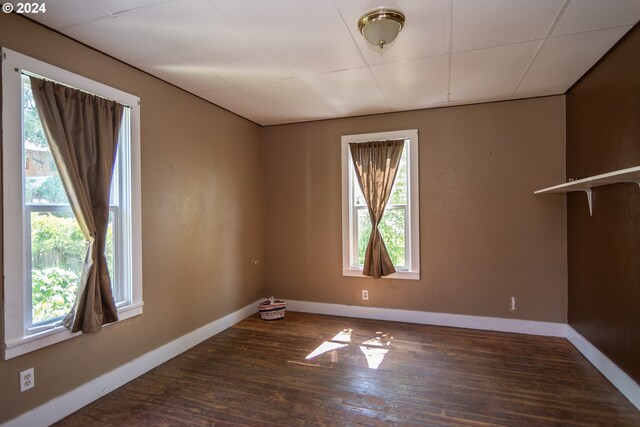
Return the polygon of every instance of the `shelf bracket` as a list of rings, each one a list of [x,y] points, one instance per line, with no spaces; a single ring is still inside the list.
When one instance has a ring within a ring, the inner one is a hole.
[[[589,187],[588,189],[582,190],[580,191],[584,191],[587,197],[587,200],[589,207],[590,216],[592,216],[593,202],[592,191]],[[640,188],[640,180],[631,180],[629,181],[621,181],[623,182],[634,183],[638,185]]]
[[[582,191],[586,192],[585,193],[587,197],[587,200],[589,208],[590,216],[592,216],[592,190],[589,188]],[[639,184],[640,186],[640,183]]]

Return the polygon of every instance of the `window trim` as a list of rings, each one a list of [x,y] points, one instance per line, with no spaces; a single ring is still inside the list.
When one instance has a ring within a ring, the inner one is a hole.
[[[130,150],[128,159],[124,156],[124,164],[119,164],[120,178],[126,177],[125,168],[129,170],[128,182],[123,183],[130,189],[129,206],[121,206],[122,217],[130,220],[131,255],[123,258],[130,263],[131,297],[128,305],[117,308],[120,321],[141,314],[143,305],[142,292],[141,200],[140,153],[140,101],[138,97],[63,69],[29,57],[6,48],[1,48],[2,68],[2,100],[3,212],[4,315],[4,360],[9,359],[78,335],[60,325],[27,335],[25,328],[25,306],[24,265],[27,256],[23,233],[24,211],[22,176],[22,109],[15,106],[21,104],[22,94],[21,71],[24,70],[73,87],[113,100],[130,107]]]
[[[367,277],[362,274],[362,268],[351,264],[354,258],[353,239],[354,222],[351,202],[353,198],[353,186],[352,161],[348,143],[392,139],[408,139],[408,184],[407,217],[410,258],[408,268],[382,278],[395,279],[420,280],[420,240],[419,217],[419,151],[418,129],[405,130],[349,135],[342,135],[341,140],[342,228],[342,276],[359,277]]]

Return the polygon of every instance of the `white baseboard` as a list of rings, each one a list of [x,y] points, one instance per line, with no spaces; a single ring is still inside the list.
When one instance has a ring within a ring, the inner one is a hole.
[[[567,324],[567,332],[566,337],[589,361],[594,366],[640,411],[640,385],[631,378],[606,356],[572,327]]]
[[[350,317],[374,319],[441,326],[528,334],[546,336],[565,337],[566,324],[559,323],[477,316],[395,309],[334,304],[287,300],[287,310]]]
[[[5,423],[2,427],[39,426],[47,426],[65,417],[161,364],[182,353],[203,341],[230,327],[257,312],[257,305],[259,300],[187,334],[109,372],[19,416]]]

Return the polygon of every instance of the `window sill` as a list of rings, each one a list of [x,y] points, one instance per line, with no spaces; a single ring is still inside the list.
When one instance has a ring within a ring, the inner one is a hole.
[[[74,333],[61,325],[40,332],[26,335],[18,339],[6,343],[4,354],[4,359],[7,360],[33,351],[68,339],[82,334],[80,332]],[[142,314],[143,310],[143,303],[139,302],[119,308],[118,312],[119,322],[126,319]],[[112,324],[108,324],[104,326],[107,327]]]
[[[398,271],[388,276],[382,277],[384,279],[390,279],[413,280],[420,280],[420,271]],[[362,268],[343,268],[343,276],[354,277],[371,278],[362,274]]]

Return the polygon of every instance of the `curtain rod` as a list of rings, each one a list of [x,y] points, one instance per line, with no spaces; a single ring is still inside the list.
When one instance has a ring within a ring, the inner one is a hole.
[[[15,68],[15,71],[25,76],[38,78],[38,79],[50,81],[82,92],[111,101],[115,102],[121,105],[126,108],[132,109],[132,107],[126,104],[120,102],[100,95],[84,90],[80,89],[70,85],[53,80],[29,71],[18,69],[20,68]]]

